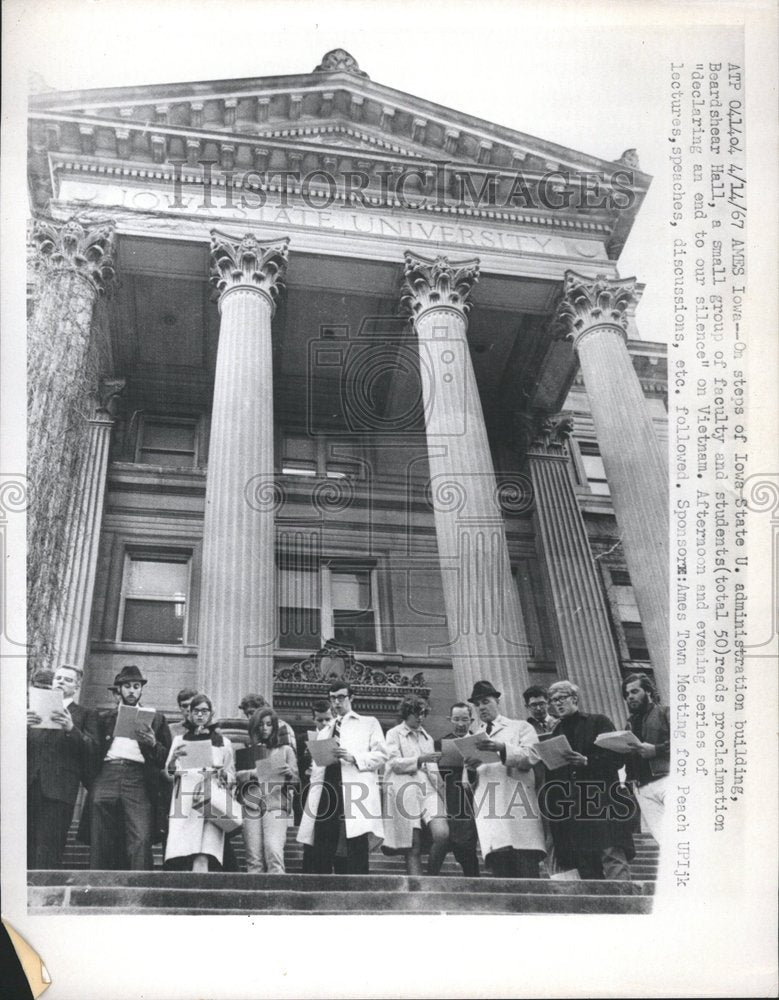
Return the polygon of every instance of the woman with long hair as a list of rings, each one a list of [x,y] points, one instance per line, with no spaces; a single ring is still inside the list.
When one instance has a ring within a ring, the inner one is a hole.
[[[292,813],[291,790],[299,779],[296,757],[292,749],[280,734],[278,715],[268,706],[256,710],[249,722],[249,743],[264,750],[262,768],[268,772],[268,777],[260,781],[256,770],[239,770],[236,776],[243,806],[243,826],[247,868],[248,873],[285,873],[284,850]]]
[[[429,713],[428,702],[423,697],[411,696],[403,699],[400,706],[401,723],[387,731],[385,739],[390,756],[385,767],[384,849],[399,851],[405,855],[407,872],[411,875],[422,875],[422,827],[426,826],[431,839],[428,860],[428,875],[438,875],[447,853],[449,835],[443,783],[437,764],[442,754],[435,752],[433,739],[422,726],[422,721]]]
[[[174,784],[169,817],[169,827],[165,850],[164,867],[168,869],[200,871],[221,870],[223,861],[225,833],[194,808],[193,799],[200,783],[214,781],[226,788],[235,780],[232,742],[220,733],[213,722],[213,706],[206,694],[197,694],[191,701],[188,714],[183,723],[183,732],[174,737],[164,771],[165,777]],[[197,766],[188,766],[188,754],[192,765],[197,759]],[[193,750],[194,744],[201,744],[197,751]],[[210,761],[203,766],[203,757]],[[207,743],[205,753],[201,747]]]

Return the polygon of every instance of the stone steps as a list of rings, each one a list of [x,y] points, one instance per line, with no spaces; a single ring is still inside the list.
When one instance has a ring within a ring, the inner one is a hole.
[[[651,882],[564,881],[451,877],[411,877],[403,875],[327,876],[293,874],[279,875],[249,875],[237,873],[122,872],[120,885],[115,872],[52,871],[29,873],[28,903],[30,913],[113,913],[240,914],[263,913],[372,914],[390,912],[429,914],[487,913],[605,913],[638,914],[650,912],[654,887]]]

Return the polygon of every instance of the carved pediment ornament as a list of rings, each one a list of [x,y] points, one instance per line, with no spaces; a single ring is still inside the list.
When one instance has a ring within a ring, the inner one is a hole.
[[[427,259],[407,251],[405,255],[404,278],[400,296],[401,308],[415,318],[432,308],[446,308],[455,309],[465,315],[470,307],[468,299],[473,286],[479,279],[479,262],[476,258],[460,261],[451,261],[445,256],[438,256],[434,259]]]
[[[627,311],[636,303],[636,278],[611,279],[604,275],[600,275],[594,279],[569,271],[565,273],[563,294],[551,324],[551,332],[556,339],[572,339],[575,349],[583,336],[592,330],[605,326],[619,329],[625,338],[628,321]]]
[[[69,271],[80,275],[90,282],[100,295],[105,293],[111,280],[116,276],[113,255],[115,236],[115,224],[112,219],[90,222],[75,217],[63,223],[52,220],[35,220],[32,236],[32,241],[37,250],[43,268],[53,271]]]
[[[228,291],[241,287],[249,287],[263,292],[274,307],[283,286],[288,257],[289,238],[285,237],[275,241],[260,243],[250,232],[239,238],[215,229],[211,233],[211,258],[212,262],[211,281],[221,297]]]
[[[323,57],[321,62],[314,70],[314,72],[346,72],[363,77],[368,78],[368,74],[360,69],[356,60],[345,50],[341,48],[337,48],[326,53]]]
[[[283,683],[294,683],[327,684],[335,680],[341,680],[358,688],[404,688],[425,689],[424,674],[420,672],[410,676],[403,674],[396,670],[373,667],[356,660],[351,649],[332,640],[327,640],[322,648],[313,656],[289,665],[277,666],[274,672],[274,681]]]

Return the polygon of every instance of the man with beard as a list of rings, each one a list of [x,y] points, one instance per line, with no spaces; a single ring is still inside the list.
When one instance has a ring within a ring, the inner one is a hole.
[[[52,713],[52,719],[60,729],[38,729],[33,727],[42,721],[35,712],[27,710],[27,824],[28,868],[33,869],[52,869],[60,866],[80,784],[88,785],[98,749],[99,729],[96,713],[77,704],[75,700],[82,678],[82,670],[76,666],[64,664],[54,672],[51,687],[63,691],[63,709]]]
[[[153,866],[152,845],[161,830],[160,772],[166,761],[171,742],[171,736],[164,714],[155,712],[150,724],[137,726],[133,738],[114,735],[118,712],[118,706],[106,714],[101,721],[100,751],[102,756],[101,768],[93,786],[91,798],[91,847],[90,868],[95,869],[118,869],[121,865],[122,850],[126,851],[126,863],[130,870],[150,870]],[[115,678],[114,685],[119,694],[121,705],[132,707],[140,705],[144,686],[147,682],[136,665],[126,665]]]
[[[586,713],[579,710],[579,688],[569,681],[559,681],[549,687],[549,698],[559,718],[553,736],[566,736],[571,748],[566,765],[549,772],[549,779],[542,788],[541,803],[551,827],[557,864],[564,869],[577,869],[582,879],[631,880],[629,861],[635,855],[631,830],[635,814],[635,804],[627,789],[620,784],[618,771],[624,762],[620,755],[594,745],[598,734],[615,731],[613,723],[606,716]]]
[[[670,764],[670,728],[668,708],[660,706],[655,686],[646,673],[634,673],[625,678],[622,685],[622,692],[630,714],[626,728],[634,733],[641,742],[639,746],[631,748],[626,757],[626,770],[628,780],[633,782],[636,795],[643,818],[653,837],[659,842],[664,814],[664,804]]]

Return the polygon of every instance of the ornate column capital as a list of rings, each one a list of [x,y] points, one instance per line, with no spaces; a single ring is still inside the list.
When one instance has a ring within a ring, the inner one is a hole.
[[[226,293],[240,288],[254,290],[266,296],[273,310],[283,285],[287,265],[289,239],[285,237],[268,243],[261,243],[250,233],[238,237],[213,229],[211,233],[211,281],[219,294],[220,309]]]
[[[443,255],[431,260],[407,251],[405,255],[404,276],[400,297],[401,307],[416,320],[430,309],[455,311],[464,319],[470,307],[468,300],[472,287],[479,279],[479,262],[477,258],[459,261],[451,261]]]
[[[42,268],[51,272],[63,271],[80,275],[91,284],[99,294],[105,293],[109,283],[115,276],[113,254],[115,242],[115,223],[111,220],[89,222],[75,217],[63,223],[52,220],[36,220],[33,227],[32,242],[37,250]]]
[[[119,398],[124,392],[126,388],[126,379],[105,378],[100,380],[97,388],[95,406],[95,414],[94,419],[100,422],[113,422]]]
[[[564,278],[563,293],[551,325],[553,336],[557,339],[569,339],[573,341],[574,349],[578,349],[581,339],[593,330],[605,327],[613,328],[625,341],[627,324],[627,311],[637,300],[635,278],[610,279],[604,274],[592,279],[568,270]]]
[[[545,411],[534,411],[530,413],[518,415],[516,419],[518,432],[524,437],[526,454],[531,457],[554,458],[567,460],[566,444],[574,429],[574,421],[571,414],[563,413],[551,414]]]

